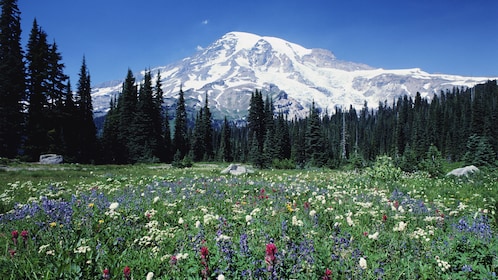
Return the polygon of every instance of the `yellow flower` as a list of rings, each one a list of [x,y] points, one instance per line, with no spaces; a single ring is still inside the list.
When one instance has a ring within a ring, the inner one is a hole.
[[[100,224],[104,223],[104,220],[101,219],[97,222]]]
[[[56,222],[52,222],[48,225],[50,225],[50,227],[54,227],[58,224]]]
[[[94,203],[90,203],[89,202],[88,207],[92,208],[94,205]]]
[[[293,212],[294,210],[292,207],[292,205],[289,201],[286,205],[286,207],[289,212]]]

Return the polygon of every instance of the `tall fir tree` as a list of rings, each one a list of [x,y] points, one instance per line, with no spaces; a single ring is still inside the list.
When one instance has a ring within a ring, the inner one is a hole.
[[[133,134],[129,142],[130,157],[133,162],[155,162],[159,161],[159,146],[160,131],[157,131],[158,126],[154,121],[161,121],[157,119],[156,108],[153,95],[152,81],[150,71],[146,71],[144,77],[144,81],[140,88],[139,93],[135,117],[132,124],[133,130],[132,129]]]
[[[221,137],[220,150],[219,155],[220,153],[220,159],[224,162],[232,162],[233,160],[232,152],[231,135],[231,128],[228,121],[226,116],[225,115],[221,133]]]
[[[77,161],[81,163],[89,163],[94,162],[96,154],[97,145],[96,128],[93,117],[93,109],[91,93],[91,81],[89,72],[86,63],[85,57],[84,56],[80,70],[76,93],[77,121],[75,124],[79,127],[79,142],[77,154]]]
[[[25,79],[25,66],[23,60],[23,53],[21,45],[21,35],[20,12],[17,4],[17,0],[0,0],[1,11],[0,18],[0,157],[5,157],[12,158],[16,156],[21,145],[21,134],[23,130],[23,109],[22,102],[25,98],[25,92],[26,88]]]
[[[136,81],[130,68],[128,69],[126,77],[122,87],[122,91],[118,98],[116,112],[118,120],[118,130],[117,134],[118,142],[116,143],[117,147],[121,152],[116,159],[117,163],[123,164],[131,162],[129,146],[128,148],[130,140],[134,133],[131,124],[133,123],[136,111],[138,93],[136,85]]]
[[[48,79],[49,57],[49,46],[47,42],[47,35],[38,24],[36,20],[34,20],[28,41],[26,58],[27,62],[27,77],[28,99],[27,132],[25,146],[25,153],[28,160],[33,161],[37,160],[40,154],[49,152],[49,143],[48,134],[50,123],[50,113],[48,103]]]
[[[157,139],[156,140],[158,144],[158,156],[161,161],[166,161],[166,155],[167,151],[166,144],[164,137],[164,124],[165,120],[163,106],[164,101],[163,98],[163,92],[161,80],[161,75],[159,70],[156,76],[156,82],[154,86],[153,93],[153,101],[154,105],[153,116],[154,130],[154,134]]]
[[[187,114],[186,109],[183,89],[180,88],[179,96],[177,101],[175,118],[174,133],[173,140],[173,144],[175,151],[175,156],[179,159],[183,159],[189,152],[190,146],[189,148],[188,133]]]
[[[305,147],[306,157],[308,158],[308,162],[313,166],[321,167],[325,164],[326,160],[325,155],[325,146],[323,142],[323,137],[321,128],[320,123],[320,118],[318,114],[318,111],[315,107],[314,101],[312,103],[308,120],[307,125],[305,143]]]

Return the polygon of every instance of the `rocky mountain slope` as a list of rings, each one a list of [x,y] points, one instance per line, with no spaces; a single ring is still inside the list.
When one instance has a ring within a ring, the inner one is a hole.
[[[306,117],[312,101],[319,108],[331,112],[337,106],[347,106],[362,107],[366,101],[369,106],[375,108],[379,102],[388,101],[390,105],[394,99],[402,95],[414,95],[419,91],[423,97],[428,97],[443,90],[459,87],[468,87],[492,79],[487,77],[468,77],[439,74],[430,74],[417,68],[390,70],[375,68],[363,64],[339,60],[330,51],[322,49],[308,49],[282,39],[240,32],[230,32],[203,50],[190,57],[169,65],[152,69],[153,77],[160,70],[165,98],[165,105],[170,108],[174,106],[181,86],[185,93],[185,97],[188,108],[192,112],[203,105],[206,93],[214,118],[221,119],[226,116],[232,119],[244,119],[247,114],[251,94],[256,89],[261,90],[272,97],[277,112],[283,112],[292,117]],[[94,87],[92,95],[96,117],[104,115],[108,110],[110,98],[121,91],[121,81],[112,81]],[[142,73],[137,75],[137,80],[141,79]]]

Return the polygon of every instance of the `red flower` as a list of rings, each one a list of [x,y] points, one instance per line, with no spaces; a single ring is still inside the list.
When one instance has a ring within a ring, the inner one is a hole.
[[[322,280],[331,280],[332,278],[331,279],[332,271],[330,269],[326,268],[325,273],[325,274],[322,278]]]
[[[21,235],[24,241],[26,241],[28,237],[28,231],[27,230],[23,230],[21,233]]]
[[[208,248],[204,246],[204,247],[201,248],[201,257],[207,258],[206,257],[208,256],[209,252]]]
[[[17,245],[17,241],[18,241],[17,239],[19,235],[18,231],[16,230],[15,230],[11,232],[13,242],[16,247]]]
[[[108,280],[106,279],[110,279],[110,272],[108,268],[105,268],[103,271],[103,273],[102,278]]]
[[[383,214],[382,219],[383,222],[386,222],[387,220],[387,215],[385,214]]]
[[[272,270],[273,272],[273,265],[274,267],[276,256],[275,258],[275,253],[277,253],[277,248],[275,244],[271,243],[270,243],[266,245],[266,248],[265,261],[267,265],[267,270],[271,272]]]
[[[177,257],[174,255],[173,254],[170,258],[170,264],[172,265],[176,265],[178,260],[177,261]]]
[[[9,249],[10,256],[13,257],[15,256],[16,252],[17,251],[13,249]]]
[[[125,279],[130,279],[131,270],[129,266],[126,266],[123,271]]]
[[[266,245],[266,254],[270,255],[274,255],[277,251],[277,248],[275,244],[271,243],[270,243]]]

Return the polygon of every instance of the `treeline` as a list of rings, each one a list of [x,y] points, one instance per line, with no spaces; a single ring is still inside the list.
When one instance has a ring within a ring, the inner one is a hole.
[[[46,32],[34,20],[25,54],[20,45],[20,14],[15,0],[0,0],[2,11],[0,17],[0,157],[17,158],[26,161],[37,161],[40,154],[53,153],[64,155],[65,162],[113,164],[130,164],[142,162],[165,162],[180,166],[187,166],[197,161],[247,162],[262,168],[328,167],[333,168],[346,164],[362,167],[380,155],[389,155],[403,170],[412,171],[429,167],[426,163],[436,158],[451,161],[463,161],[481,166],[496,164],[498,147],[498,129],[497,125],[498,87],[494,80],[470,89],[454,88],[427,99],[418,94],[414,97],[404,96],[395,100],[382,102],[374,109],[365,104],[358,112],[355,108],[335,108],[334,112],[320,111],[314,102],[310,108],[310,114],[304,119],[290,119],[281,112],[276,112],[271,98],[256,89],[252,94],[245,126],[236,126],[225,117],[221,125],[212,119],[207,92],[202,107],[193,115],[187,112],[183,89],[179,90],[177,103],[170,108],[164,106],[160,72],[153,78],[149,70],[139,84],[129,69],[120,94],[111,100],[110,109],[103,124],[102,133],[97,136],[93,113],[89,71],[83,58],[75,93],[72,91],[69,79],[65,74],[61,55],[55,42],[49,45]]]
[[[16,0],[1,0],[0,28],[0,157],[14,158],[18,157],[26,161],[37,161],[40,154],[47,153],[63,154],[68,162],[94,163],[97,147],[96,129],[93,119],[93,110],[91,100],[90,76],[84,58],[78,80],[76,94],[73,94],[68,76],[64,74],[64,65],[56,43],[48,43],[47,34],[34,20],[27,44],[25,53],[21,46],[20,12]]]

